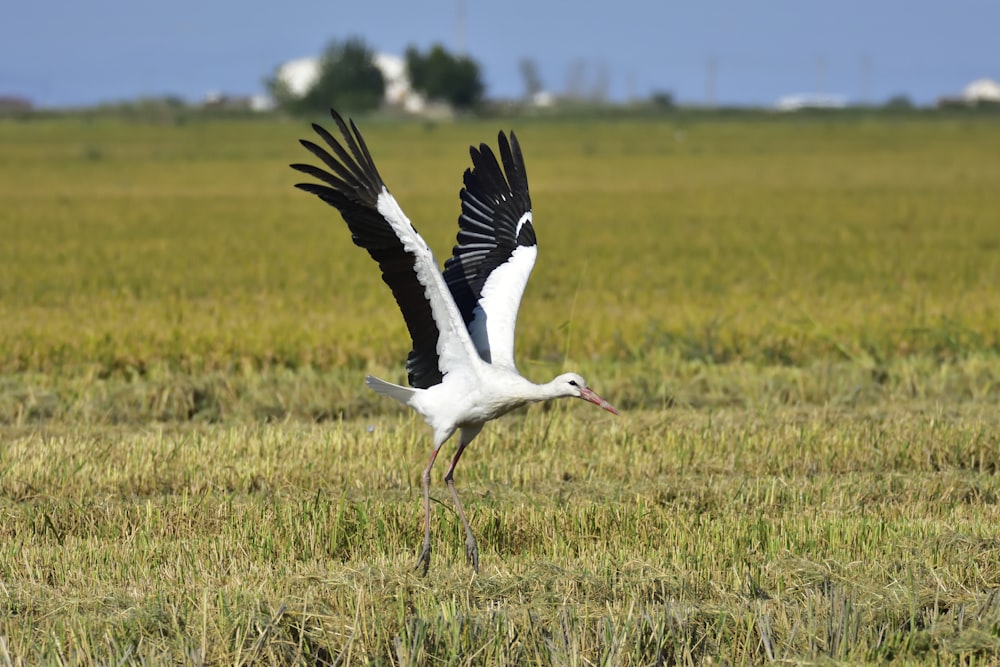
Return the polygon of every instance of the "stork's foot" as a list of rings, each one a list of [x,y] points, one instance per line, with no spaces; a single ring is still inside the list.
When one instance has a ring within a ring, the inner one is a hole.
[[[420,572],[420,576],[426,576],[428,572],[430,563],[431,547],[430,542],[428,541],[423,543],[421,551],[414,569]]]
[[[469,534],[466,543],[466,553],[467,561],[473,568],[476,574],[478,574],[478,570],[479,556],[477,543],[475,537]]]

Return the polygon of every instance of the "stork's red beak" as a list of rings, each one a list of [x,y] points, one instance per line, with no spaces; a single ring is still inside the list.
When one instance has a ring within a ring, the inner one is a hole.
[[[580,398],[596,405],[616,415],[620,415],[619,411],[607,401],[600,396],[589,387],[585,387],[581,392]]]

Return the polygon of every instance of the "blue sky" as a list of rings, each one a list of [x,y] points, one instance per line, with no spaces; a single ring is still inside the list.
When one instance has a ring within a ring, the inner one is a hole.
[[[0,94],[24,95],[40,106],[71,106],[173,93],[194,101],[213,90],[242,95],[263,91],[262,79],[283,61],[319,53],[329,39],[359,35],[377,50],[401,54],[408,44],[425,48],[438,41],[453,51],[459,48],[457,9],[464,6],[464,50],[481,64],[489,96],[516,97],[524,90],[517,63],[526,57],[536,61],[547,89],[563,92],[576,71],[592,84],[604,73],[611,98],[644,97],[655,91],[669,91],[681,102],[703,103],[709,97],[708,64],[714,62],[714,100],[722,104],[771,104],[784,94],[821,92],[877,102],[902,93],[919,103],[930,103],[940,95],[957,93],[968,82],[981,77],[1000,79],[1000,3],[993,0],[922,1],[886,0],[771,1],[701,0],[682,3],[652,0],[549,2],[542,0],[423,0],[419,2],[390,0],[267,2],[259,0],[86,0],[10,0],[0,11]]]

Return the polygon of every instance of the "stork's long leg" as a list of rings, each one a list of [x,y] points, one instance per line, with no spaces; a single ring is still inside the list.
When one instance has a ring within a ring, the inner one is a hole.
[[[462,428],[460,434],[460,441],[458,447],[444,478],[449,489],[466,533],[466,552],[467,560],[473,567],[475,572],[478,573],[478,549],[477,542],[466,518],[463,507],[454,484],[453,477],[454,470],[467,445],[471,442],[480,431],[482,426],[470,428]]]
[[[425,505],[424,530],[424,537],[421,551],[414,569],[421,570],[421,576],[426,576],[429,568],[431,548],[430,535],[430,526],[431,514],[430,495],[429,491],[430,487],[431,472],[438,453],[440,449],[440,445],[436,445],[429,462],[421,477],[423,489]]]

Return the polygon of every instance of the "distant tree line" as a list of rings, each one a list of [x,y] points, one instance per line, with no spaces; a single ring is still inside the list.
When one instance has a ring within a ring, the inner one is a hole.
[[[304,94],[296,94],[277,74],[265,83],[279,107],[289,112],[305,114],[323,112],[332,107],[355,112],[369,111],[378,107],[385,97],[386,85],[385,76],[376,64],[374,50],[357,36],[343,40],[334,40],[329,43],[320,59],[318,77]],[[406,49],[405,58],[407,72],[412,89],[420,93],[429,101],[445,102],[457,109],[466,110],[475,108],[483,99],[484,90],[479,63],[468,57],[451,54],[440,43],[423,52],[412,46]]]
[[[354,113],[373,110],[385,103],[388,82],[376,61],[376,52],[360,37],[330,40],[319,59],[318,75],[306,91],[292,90],[279,71],[265,83],[278,108],[291,113],[308,115],[324,113],[331,107]],[[479,63],[467,56],[454,54],[438,43],[423,51],[412,45],[405,49],[403,61],[410,88],[428,103],[444,103],[459,111],[484,111],[485,88]],[[565,90],[558,98],[547,92],[537,62],[530,58],[522,58],[517,64],[524,87],[523,105],[538,108],[556,105],[563,110],[585,111],[609,106],[610,73],[605,65],[576,60],[569,66]],[[680,108],[672,92],[660,89],[652,91],[643,98],[631,98],[619,107],[635,113],[660,113]],[[879,106],[888,111],[916,111],[914,103],[905,95],[895,95]],[[960,101],[945,106],[967,108],[968,104]],[[996,108],[984,103],[975,108]],[[869,110],[874,107],[862,105]]]

